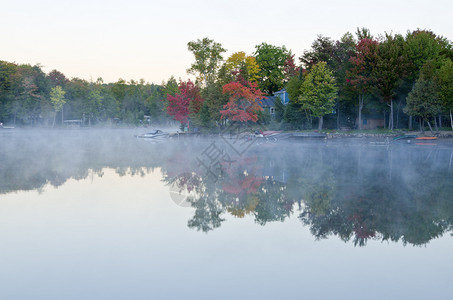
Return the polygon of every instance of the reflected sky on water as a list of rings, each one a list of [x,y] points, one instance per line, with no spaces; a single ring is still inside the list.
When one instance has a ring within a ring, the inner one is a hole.
[[[440,143],[434,147],[399,144],[388,146],[362,141],[344,144],[326,142],[256,143],[246,153],[219,161],[223,171],[214,176],[201,166],[202,154],[212,143],[212,139],[168,141],[160,144],[134,139],[131,131],[117,131],[112,135],[103,131],[42,133],[32,131],[1,138],[0,171],[0,239],[3,245],[0,249],[0,299],[205,299],[262,298],[371,299],[394,298],[423,299],[447,299],[449,294],[449,274],[453,267],[451,225],[453,221],[451,147],[449,143]],[[187,207],[177,205],[171,195],[176,185],[182,192],[190,190]],[[218,149],[228,150],[215,138]]]

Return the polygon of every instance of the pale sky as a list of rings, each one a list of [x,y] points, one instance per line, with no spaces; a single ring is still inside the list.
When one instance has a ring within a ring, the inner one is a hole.
[[[186,72],[193,60],[193,56],[187,49],[187,42],[207,37],[221,44],[227,51],[224,58],[240,50],[252,55],[256,45],[264,42],[278,46],[285,46],[298,58],[306,51],[319,33],[337,40],[346,32],[354,33],[357,27],[368,27],[374,36],[388,32],[405,34],[407,30],[428,29],[451,40],[453,39],[453,1],[442,0],[420,1],[401,1],[391,0],[369,1],[345,0],[341,1],[327,0],[310,1],[282,0],[230,0],[226,1],[206,0],[170,0],[150,1],[132,0],[126,1],[108,0],[82,0],[67,2],[60,0],[15,0],[0,0],[0,60],[18,63],[41,64],[46,73],[56,68],[70,78],[77,77],[89,80],[101,77],[107,82],[115,82],[120,78],[137,80],[142,78],[151,83],[160,84],[171,76],[183,79],[189,78]]]

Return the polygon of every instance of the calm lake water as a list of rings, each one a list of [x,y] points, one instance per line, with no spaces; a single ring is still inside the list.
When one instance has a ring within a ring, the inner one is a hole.
[[[351,299],[451,299],[451,273],[453,269],[453,140],[420,145],[404,141],[386,144],[379,140],[285,141],[275,143],[229,138],[183,138],[157,142],[134,138],[144,130],[103,130],[46,131],[19,130],[0,133],[0,299]]]

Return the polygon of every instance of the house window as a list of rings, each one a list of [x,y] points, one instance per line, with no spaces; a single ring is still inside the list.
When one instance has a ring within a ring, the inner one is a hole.
[[[272,116],[275,112],[275,109],[276,108],[272,107],[270,109],[270,113]]]

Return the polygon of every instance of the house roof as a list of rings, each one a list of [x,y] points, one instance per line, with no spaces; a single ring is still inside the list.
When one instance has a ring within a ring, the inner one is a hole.
[[[276,100],[275,96],[265,96],[261,101],[260,106],[263,107],[274,107],[275,105],[275,100]]]
[[[274,95],[277,94],[285,93],[286,92],[286,88],[284,88],[274,93]]]

